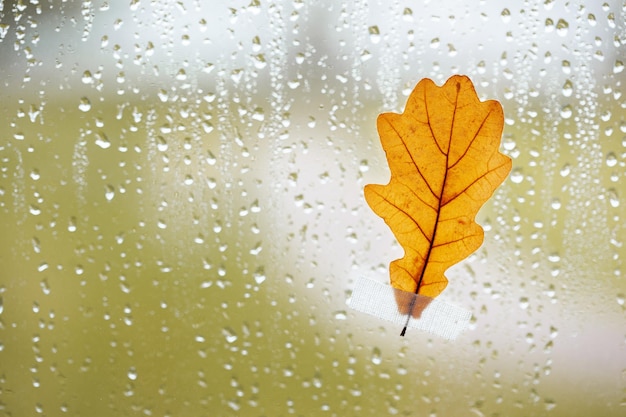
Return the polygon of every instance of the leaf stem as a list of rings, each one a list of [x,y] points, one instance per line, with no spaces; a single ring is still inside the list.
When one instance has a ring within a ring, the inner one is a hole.
[[[404,337],[411,317],[412,316],[417,296],[417,292],[414,298],[413,296],[413,298],[409,306],[409,309],[404,327],[400,335],[400,336]]]

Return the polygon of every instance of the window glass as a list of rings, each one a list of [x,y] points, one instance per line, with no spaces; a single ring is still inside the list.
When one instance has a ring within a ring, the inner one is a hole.
[[[621,1],[329,1],[86,1],[23,0],[0,2],[0,69],[2,73],[0,151],[0,411],[9,416],[35,415],[262,416],[311,415],[526,416],[623,415],[626,402],[625,284],[624,277],[626,130],[624,52],[626,9]],[[358,277],[388,282],[388,263],[403,254],[390,231],[362,199],[365,183],[385,183],[390,176],[374,123],[379,112],[402,111],[408,94],[422,77],[441,85],[452,74],[470,75],[481,98],[501,100],[506,119],[501,150],[513,158],[512,174],[479,213],[486,241],[474,255],[448,270],[449,286],[439,298],[473,312],[469,328],[452,342],[412,329],[402,338],[398,327],[349,309],[347,302]]]

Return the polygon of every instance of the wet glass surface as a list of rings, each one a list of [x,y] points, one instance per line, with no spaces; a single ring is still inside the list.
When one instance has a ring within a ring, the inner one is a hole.
[[[626,406],[625,285],[624,274],[626,138],[624,50],[626,10],[620,1],[429,2],[305,1],[132,2],[7,1],[0,3],[0,68],[2,75],[0,158],[0,415],[285,416],[289,415],[534,416],[623,415]],[[359,276],[387,282],[387,264],[402,253],[385,224],[366,206],[363,185],[386,182],[389,174],[374,124],[379,112],[400,111],[418,79],[428,77],[441,84],[454,73],[469,75],[482,99],[499,99],[506,116],[502,150],[513,158],[513,172],[479,214],[486,241],[474,255],[447,271],[450,283],[440,299],[473,312],[470,327],[453,342],[414,330],[399,338],[399,327],[349,309],[346,303]]]

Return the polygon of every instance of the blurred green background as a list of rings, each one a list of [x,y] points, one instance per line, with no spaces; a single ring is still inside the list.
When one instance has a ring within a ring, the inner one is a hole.
[[[0,11],[0,69],[3,75],[0,136],[0,406],[1,415],[298,416],[324,415],[487,416],[621,416],[626,408],[626,334],[624,301],[626,121],[622,91],[626,9],[618,0],[590,5],[583,2],[305,2],[136,2],[122,4],[105,2],[3,2]],[[482,98],[501,100],[507,117],[502,149],[513,158],[513,173],[478,216],[487,233],[482,249],[448,272],[450,284],[440,299],[473,311],[472,325],[454,342],[411,330],[401,339],[397,327],[350,310],[345,304],[359,275],[387,281],[387,263],[402,253],[384,223],[369,210],[361,194],[365,183],[388,181],[388,168],[374,126],[378,112],[402,110],[408,93],[419,79],[428,76],[440,84],[453,73],[469,74]]]

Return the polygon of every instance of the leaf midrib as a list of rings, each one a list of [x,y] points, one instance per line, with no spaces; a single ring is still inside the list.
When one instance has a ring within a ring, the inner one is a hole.
[[[426,95],[426,89],[424,89],[424,97],[425,107],[428,124],[437,147],[444,153],[446,158],[445,163],[444,175],[440,192],[439,191],[437,208],[435,221],[433,227],[432,238],[429,243],[428,251],[424,259],[424,265],[420,274],[416,287],[415,294],[418,294],[424,277],[435,242],[441,210],[441,204],[446,186],[448,170],[448,164],[450,151],[452,148],[453,130],[455,121],[461,84],[457,81],[456,88],[456,94],[453,111],[447,152],[443,152],[439,146],[430,122],[430,114],[428,111],[428,101]]]

